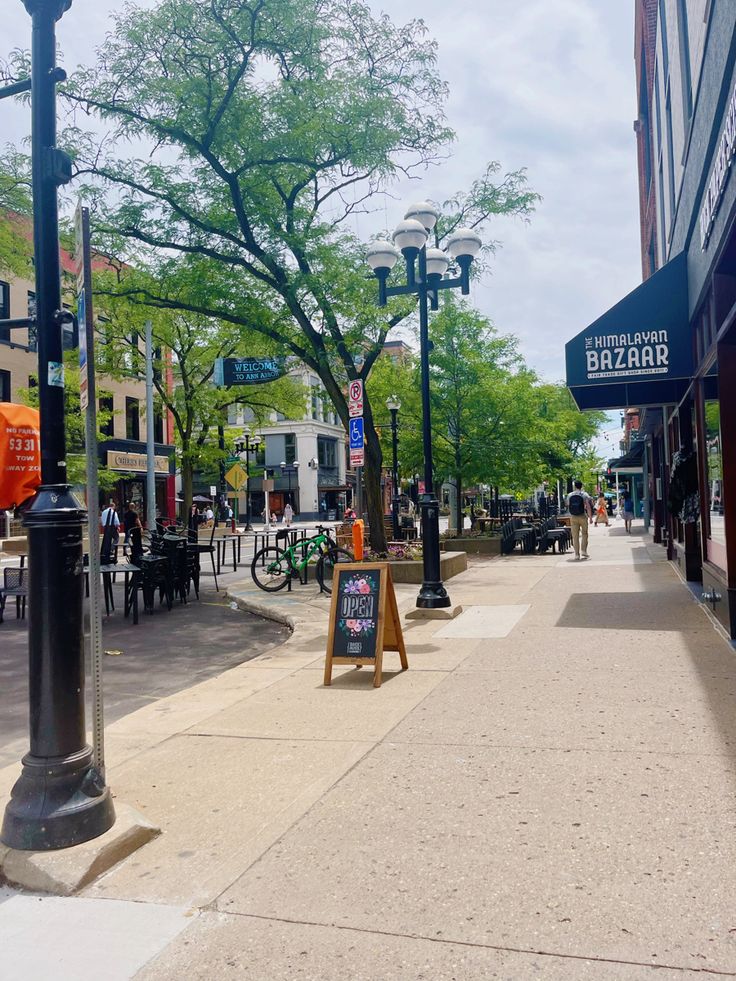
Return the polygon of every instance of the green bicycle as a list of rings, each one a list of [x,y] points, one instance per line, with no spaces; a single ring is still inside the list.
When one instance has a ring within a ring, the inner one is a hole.
[[[338,546],[324,527],[318,526],[316,535],[285,549],[275,546],[266,546],[255,553],[251,566],[251,574],[256,585],[265,591],[276,592],[284,588],[291,579],[300,577],[303,570],[316,557],[316,577],[322,591],[330,594],[335,564],[353,562],[355,557],[348,551]]]

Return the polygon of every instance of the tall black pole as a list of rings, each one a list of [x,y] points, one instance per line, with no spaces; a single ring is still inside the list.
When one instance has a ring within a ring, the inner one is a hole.
[[[390,409],[391,417],[393,464],[392,481],[393,485],[392,508],[392,521],[394,540],[399,540],[399,496],[398,473],[398,452],[397,419],[398,411],[395,407]]]
[[[426,245],[419,250],[418,263],[418,281],[416,285],[419,301],[421,378],[424,467],[424,493],[420,495],[423,553],[423,582],[415,604],[420,608],[444,608],[451,605],[450,598],[441,580],[439,537],[439,504],[433,490],[433,469],[430,400],[428,313],[428,287],[427,278]]]
[[[217,428],[218,434],[218,447],[221,453],[219,464],[219,489],[217,508],[215,516],[215,524],[218,525],[220,515],[224,512],[223,503],[223,497],[227,500],[227,488],[225,474],[225,460],[223,455],[226,449],[225,445],[224,426],[220,423]]]
[[[115,819],[111,797],[102,777],[93,764],[92,749],[86,742],[83,607],[83,564],[82,525],[87,516],[72,495],[66,472],[61,288],[58,233],[57,186],[69,180],[69,160],[56,149],[55,23],[71,5],[71,0],[23,0],[32,22],[32,160],[41,450],[41,485],[25,518],[29,543],[29,667],[30,751],[22,759],[22,771],[6,807],[0,840],[12,849],[43,850],[63,848],[95,838],[111,827]]]
[[[251,521],[250,500],[250,457],[251,449],[249,441],[249,436],[247,433],[245,437],[246,442],[246,446],[245,450],[246,454],[246,521],[244,531],[252,531]]]

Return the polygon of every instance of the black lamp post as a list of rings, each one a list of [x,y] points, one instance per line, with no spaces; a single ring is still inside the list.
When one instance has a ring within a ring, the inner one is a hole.
[[[399,495],[398,472],[398,451],[397,418],[401,403],[397,396],[389,396],[386,403],[391,415],[392,447],[393,462],[392,475],[393,492],[392,499],[392,524],[394,540],[398,540],[400,532],[399,525]]]
[[[291,493],[291,478],[292,474],[298,474],[299,462],[295,460],[292,464],[288,464],[282,461],[280,467],[282,475],[288,475],[288,491],[287,502],[293,505]]]
[[[428,202],[420,202],[411,206],[393,234],[393,244],[384,240],[373,242],[367,253],[367,260],[379,282],[379,306],[385,306],[389,296],[412,294],[418,296],[419,306],[421,376],[424,465],[424,492],[420,497],[423,552],[423,582],[416,603],[417,607],[428,609],[449,607],[452,603],[441,579],[439,539],[439,503],[434,492],[430,404],[428,309],[438,310],[438,294],[441,289],[460,288],[463,294],[469,294],[469,272],[473,259],[482,246],[481,238],[471,229],[460,228],[448,238],[449,255],[439,248],[427,248],[427,241],[439,218],[437,210]],[[399,250],[405,255],[407,280],[406,285],[389,287],[387,283],[390,272],[400,257]],[[459,277],[443,279],[450,265],[451,257],[457,262],[460,272]]]
[[[29,850],[59,849],[89,840],[109,830],[115,818],[111,797],[86,741],[83,606],[83,559],[82,528],[87,516],[72,494],[66,474],[62,324],[68,319],[61,302],[58,227],[57,187],[71,179],[71,164],[68,156],[56,148],[56,83],[66,77],[55,65],[55,23],[71,5],[71,0],[22,0],[32,19],[32,73],[31,82],[33,199],[41,453],[41,485],[24,520],[29,532],[29,666],[30,750],[22,759],[22,771],[6,808],[0,838],[10,848]]]
[[[249,457],[251,453],[256,453],[261,443],[261,437],[257,434],[251,437],[248,433],[243,433],[241,437],[235,441],[235,449],[241,460],[246,465],[246,523],[243,531],[253,531],[250,520],[251,515],[250,500],[250,462]]]

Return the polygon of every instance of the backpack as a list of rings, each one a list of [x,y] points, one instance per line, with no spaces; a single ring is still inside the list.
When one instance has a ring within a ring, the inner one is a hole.
[[[585,512],[585,501],[582,492],[577,491],[570,494],[568,504],[569,513],[574,516],[582,516]]]

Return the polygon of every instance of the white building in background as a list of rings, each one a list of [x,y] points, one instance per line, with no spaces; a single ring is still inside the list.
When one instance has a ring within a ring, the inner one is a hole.
[[[305,387],[305,410],[302,419],[287,419],[279,413],[273,413],[271,424],[259,427],[253,425],[253,412],[243,405],[230,406],[227,424],[232,427],[242,426],[244,430],[261,436],[262,442],[257,454],[251,455],[251,470],[260,474],[250,480],[251,514],[259,517],[265,505],[261,473],[263,468],[273,475],[274,489],[269,496],[269,508],[280,517],[288,500],[301,520],[326,519],[331,516],[339,518],[352,494],[352,485],[346,477],[346,434],[318,377],[308,367],[300,366],[289,372],[290,377]],[[245,500],[240,500],[240,513],[244,513]]]

